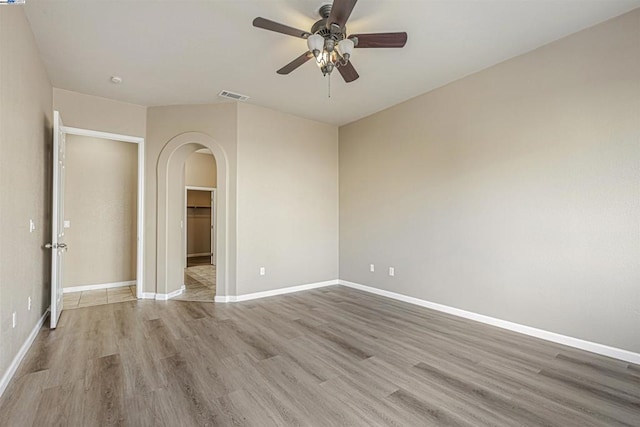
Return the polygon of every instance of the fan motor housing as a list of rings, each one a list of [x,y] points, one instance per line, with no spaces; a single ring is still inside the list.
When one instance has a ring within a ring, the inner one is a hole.
[[[324,18],[314,23],[311,29],[311,34],[318,34],[325,38],[331,38],[336,41],[340,41],[346,37],[346,26],[341,28],[334,24],[331,28],[327,28],[327,18]]]
[[[332,8],[332,4],[325,4],[319,8],[318,12],[322,19],[321,19],[314,23],[311,29],[311,34],[320,34],[324,39],[330,38],[338,42],[346,37],[346,26],[342,27],[342,28],[335,24],[327,25],[330,14]]]

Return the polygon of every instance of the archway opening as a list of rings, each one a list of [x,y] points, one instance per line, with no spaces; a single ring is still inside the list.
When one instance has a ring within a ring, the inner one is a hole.
[[[184,167],[185,192],[184,227],[184,292],[175,300],[207,302],[215,301],[216,285],[216,244],[217,226],[216,221],[217,169],[215,157],[211,151],[205,149],[201,149],[192,154],[186,159]]]
[[[215,221],[214,225],[215,235],[212,255],[215,266],[215,296],[225,296],[229,294],[227,277],[228,271],[228,166],[226,154],[220,145],[208,135],[197,132],[188,132],[175,137],[167,143],[160,154],[158,163],[157,236],[157,264],[156,268],[157,290],[156,299],[169,299],[178,297],[184,293],[187,240],[185,231],[187,202],[185,195],[186,182],[185,167],[187,160],[199,150],[210,152],[215,160],[216,177],[215,198],[212,215]]]

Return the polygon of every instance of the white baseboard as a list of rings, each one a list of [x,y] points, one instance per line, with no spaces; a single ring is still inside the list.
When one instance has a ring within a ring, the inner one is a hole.
[[[308,290],[340,284],[337,278],[336,280],[332,280],[307,284],[288,287],[272,290],[253,293],[234,296],[215,296],[215,302],[227,303],[230,302],[239,302],[285,294]]]
[[[43,325],[49,313],[50,308],[47,308],[45,312],[36,324],[7,369],[0,381],[0,395],[1,397],[18,368],[23,359],[37,336],[40,329]]]
[[[137,281],[133,280],[131,281],[115,282],[98,284],[94,284],[78,286],[68,287],[63,288],[63,293],[71,293],[78,292],[95,290],[108,289],[129,286],[136,285]]]
[[[156,298],[156,293],[152,292],[143,292],[142,295],[142,299],[148,299],[155,300]]]
[[[165,294],[156,293],[155,295],[155,299],[165,301],[178,296],[184,293],[185,289],[185,285],[182,285],[181,288],[180,288],[175,291]]]
[[[339,284],[348,287],[428,308],[472,320],[531,336],[583,350],[629,362],[636,364],[640,364],[640,354],[629,351],[560,334],[483,315],[444,305],[384,290],[356,283],[343,280],[339,280]]]

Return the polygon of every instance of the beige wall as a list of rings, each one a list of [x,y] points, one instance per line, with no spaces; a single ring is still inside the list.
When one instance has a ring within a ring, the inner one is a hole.
[[[49,305],[50,285],[50,253],[42,247],[50,237],[50,201],[52,92],[48,77],[41,61],[28,23],[21,7],[0,7],[0,379],[5,375],[10,364],[36,324]],[[29,233],[29,218],[35,221],[36,231]],[[17,326],[12,328],[12,312],[16,312]],[[32,297],[32,306],[29,312],[27,300]]]
[[[338,243],[337,198],[338,182],[337,159],[337,127],[247,104],[239,104],[238,129],[238,263],[237,284],[238,294],[243,294],[336,279],[338,275],[337,247]],[[266,276],[259,276],[260,267],[266,267]]]
[[[54,109],[60,111],[63,122],[67,126],[91,130],[131,136],[144,137],[146,132],[146,107],[79,93],[57,88],[53,88],[53,95]]]
[[[637,226],[640,215],[640,9],[571,36],[344,127],[340,129],[340,278],[510,321],[637,352],[640,348],[640,237]],[[395,277],[388,277],[387,267],[395,266]],[[369,263],[376,265],[376,273],[369,273]]]
[[[185,163],[185,184],[188,186],[194,186],[214,188],[216,187],[216,162],[214,157],[210,154],[198,153],[194,153],[188,157]]]
[[[225,153],[228,176],[229,233],[227,237],[227,261],[218,266],[218,279],[222,268],[226,268],[230,295],[242,294],[333,279],[337,278],[337,132],[336,127],[245,104],[222,104],[218,105],[154,107],[148,109],[146,165],[146,250],[145,255],[146,291],[171,292],[181,286],[183,258],[179,245],[158,246],[157,224],[167,222],[167,235],[170,242],[181,241],[183,235],[179,223],[184,220],[184,210],[179,196],[185,183],[183,172],[184,162],[195,148],[184,147],[172,155],[166,184],[162,184],[178,201],[169,200],[166,212],[156,210],[159,191],[157,176],[166,177],[157,169],[164,155],[162,150],[174,137],[189,132],[199,132],[212,137]],[[168,265],[157,278],[157,251],[166,251]],[[266,277],[257,275],[262,265],[267,269]],[[222,190],[218,181],[218,203],[220,207]],[[218,215],[218,246],[222,231]],[[222,159],[216,158],[219,170]]]
[[[69,250],[66,255],[64,275],[64,288],[70,288],[76,286],[131,281],[136,279],[137,179],[137,144],[111,140],[72,135],[66,135],[66,164],[65,219],[70,221],[71,227],[66,230],[66,240]]]

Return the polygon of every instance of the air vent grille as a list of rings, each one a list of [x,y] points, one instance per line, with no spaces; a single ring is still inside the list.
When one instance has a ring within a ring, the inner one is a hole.
[[[228,91],[224,90],[222,90],[218,95],[218,96],[238,101],[245,101],[250,98],[248,97],[250,96],[243,95]]]

